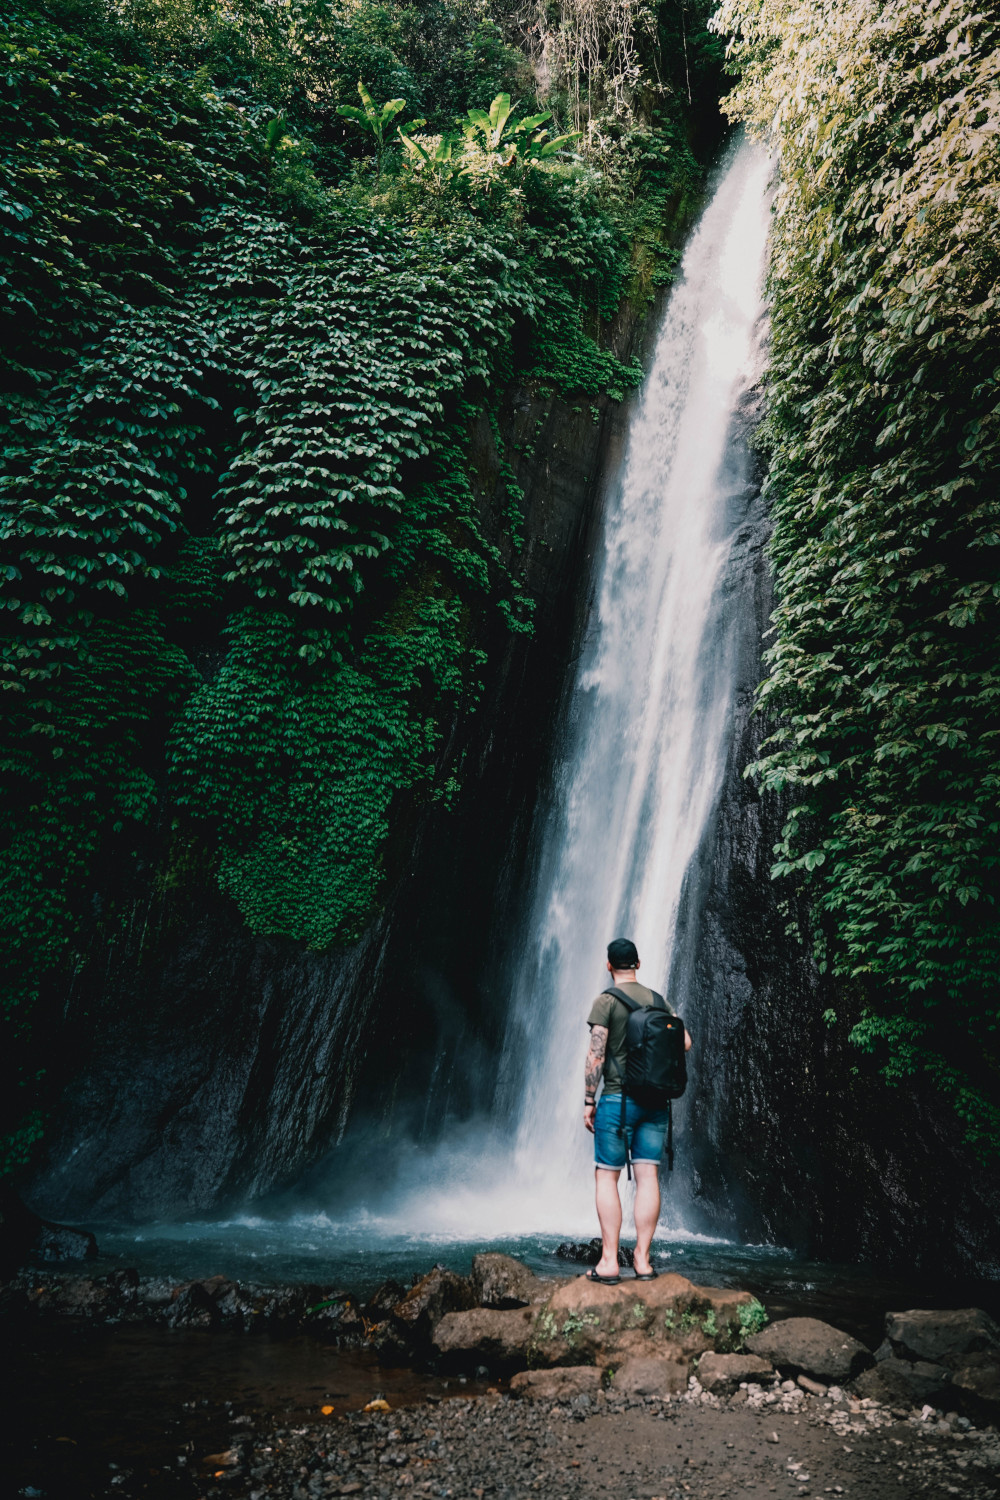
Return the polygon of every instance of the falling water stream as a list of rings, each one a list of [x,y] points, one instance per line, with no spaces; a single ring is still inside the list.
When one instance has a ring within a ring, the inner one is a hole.
[[[553,802],[546,824],[537,899],[519,975],[506,1061],[513,1077],[515,1058],[527,1058],[515,1155],[517,1177],[545,1223],[576,1222],[589,1204],[588,1139],[580,1126],[586,1004],[609,980],[603,969],[604,945],[614,936],[632,937],[640,952],[643,979],[657,990],[668,990],[683,885],[716,801],[729,746],[735,683],[732,618],[725,605],[726,570],[739,512],[732,502],[744,479],[733,453],[733,422],[739,399],[760,375],[763,271],[768,221],[768,159],[746,143],[734,151],[684,255],[680,277],[665,310],[649,375],[633,420],[621,473],[607,503],[596,597],[572,695]],[[698,1026],[679,993],[670,995],[693,1032]]]

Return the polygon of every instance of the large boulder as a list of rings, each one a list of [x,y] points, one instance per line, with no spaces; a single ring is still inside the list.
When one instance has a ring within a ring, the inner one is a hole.
[[[749,1293],[697,1287],[680,1275],[668,1274],[646,1283],[629,1279],[611,1287],[579,1277],[559,1287],[539,1311],[529,1349],[530,1363],[541,1366],[619,1363],[625,1356],[669,1358],[680,1361],[711,1348],[731,1346],[740,1333],[740,1309],[755,1302]]]
[[[887,1314],[885,1324],[886,1335],[896,1353],[906,1358],[924,1360],[957,1368],[969,1354],[989,1353],[995,1356],[994,1363],[1000,1363],[1000,1326],[984,1311],[976,1307],[956,1310],[914,1310]]]
[[[47,1221],[32,1212],[17,1196],[9,1186],[5,1185],[0,1188],[0,1279],[7,1279],[28,1262],[41,1262],[47,1264],[62,1264],[94,1258],[98,1253],[96,1239],[90,1231]]]
[[[698,1379],[703,1388],[717,1395],[729,1395],[744,1382],[759,1381],[773,1374],[773,1366],[769,1360],[751,1354],[719,1353],[710,1350],[701,1357],[697,1370]]]
[[[615,1371],[613,1378],[613,1390],[619,1394],[629,1396],[662,1396],[686,1391],[688,1381],[688,1369],[687,1364],[661,1357],[629,1358]]]
[[[520,1262],[512,1257],[496,1252],[479,1253],[473,1258],[470,1279],[474,1294],[481,1307],[501,1310],[523,1307],[544,1301],[552,1289],[551,1284],[541,1280]]]
[[[446,1314],[475,1307],[476,1298],[470,1281],[443,1267],[437,1265],[430,1273],[420,1280],[392,1311],[393,1320],[409,1332],[414,1341],[428,1340],[432,1330]]]
[[[864,1371],[853,1381],[850,1388],[858,1396],[872,1398],[884,1404],[922,1407],[926,1403],[936,1404],[945,1394],[945,1389],[951,1382],[951,1372],[941,1365],[920,1361],[913,1362],[892,1357],[879,1361],[874,1367]]]
[[[32,1253],[36,1259],[47,1264],[62,1264],[95,1258],[99,1252],[93,1232],[75,1227],[40,1221]]]
[[[802,1372],[828,1382],[843,1382],[858,1374],[874,1361],[870,1351],[853,1337],[817,1319],[805,1317],[797,1317],[776,1322],[747,1339],[749,1351],[786,1371]]]
[[[564,1401],[583,1396],[594,1397],[601,1388],[601,1372],[592,1366],[579,1366],[542,1370],[523,1371],[512,1378],[510,1388],[512,1395],[542,1400]]]
[[[370,1342],[382,1363],[403,1363],[412,1358],[425,1356],[430,1349],[432,1332],[447,1314],[473,1308],[477,1302],[471,1281],[441,1266],[435,1266],[430,1273],[421,1279],[374,1330]]]
[[[478,1308],[446,1314],[434,1328],[432,1336],[433,1349],[445,1365],[454,1368],[474,1368],[483,1364],[496,1373],[504,1374],[513,1369],[522,1369],[529,1362],[527,1353],[535,1318],[535,1311],[531,1306],[511,1309]]]

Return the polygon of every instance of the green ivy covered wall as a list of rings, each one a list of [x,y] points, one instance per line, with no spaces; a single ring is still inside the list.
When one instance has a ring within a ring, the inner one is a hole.
[[[985,1159],[1000,1147],[1000,909],[998,899],[1000,644],[1000,377],[997,336],[1000,284],[996,210],[1000,165],[1000,32],[995,16],[963,0],[794,3],[726,0],[718,18],[742,77],[728,108],[765,136],[777,152],[779,177],[770,274],[773,338],[764,429],[777,605],[762,704],[774,732],[752,772],[767,793],[783,792],[790,808],[772,874],[796,884],[812,912],[808,938],[840,981],[841,1002],[825,1018],[875,1059],[889,1083],[932,1087],[944,1109],[957,1111],[968,1143]]]
[[[1,911],[5,934],[5,1170],[20,1168],[40,1134],[52,1083],[49,1039],[104,882],[154,851],[160,883],[206,868],[252,930],[322,949],[356,939],[380,904],[396,841],[422,803],[452,797],[461,768],[442,749],[454,726],[472,714],[503,637],[532,630],[532,605],[522,583],[519,493],[508,464],[501,533],[485,529],[468,464],[470,426],[515,380],[587,401],[602,391],[621,397],[640,374],[608,350],[606,325],[626,296],[643,301],[671,276],[672,230],[695,200],[701,180],[673,94],[606,119],[588,160],[568,153],[578,137],[557,96],[524,126],[533,78],[525,54],[474,6],[438,5],[447,27],[390,6],[126,4],[17,2],[1,22],[4,191],[2,577],[4,716]],[[528,90],[520,115],[485,105]],[[373,90],[359,111],[357,75]],[[420,147],[403,149],[400,122]],[[708,40],[704,69],[719,67]]]

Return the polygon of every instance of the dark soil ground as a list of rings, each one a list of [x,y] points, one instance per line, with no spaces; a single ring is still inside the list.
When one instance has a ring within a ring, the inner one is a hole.
[[[410,1493],[442,1500],[504,1500],[538,1494],[558,1500],[607,1495],[626,1500],[759,1500],[763,1497],[849,1496],[861,1500],[902,1500],[911,1495],[987,1500],[1000,1496],[1000,1435],[992,1428],[963,1430],[959,1423],[836,1411],[825,1400],[795,1396],[796,1410],[749,1409],[744,1392],[722,1403],[579,1397],[565,1406],[512,1399],[503,1388],[380,1369],[368,1356],[345,1354],[303,1337],[283,1339],[140,1328],[70,1329],[63,1325],[8,1346],[4,1361],[3,1499],[62,1500],[115,1497],[125,1500],[302,1500],[343,1495],[368,1500],[398,1500]],[[381,1392],[393,1410],[367,1413],[359,1409]]]

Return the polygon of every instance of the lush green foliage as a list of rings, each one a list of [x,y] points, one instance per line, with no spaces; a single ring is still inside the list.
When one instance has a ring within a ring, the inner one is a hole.
[[[953,1098],[970,1140],[986,1151],[1000,1145],[1000,993],[997,976],[1000,758],[1000,439],[997,329],[1000,277],[996,208],[1000,171],[1000,28],[968,0],[897,0],[878,6],[854,0],[727,0],[720,14],[744,73],[732,109],[774,137],[782,161],[772,261],[773,357],[767,430],[779,605],[763,704],[779,724],[756,771],[763,785],[795,794],[774,873],[806,879],[824,936],[856,1010],[852,1038],[879,1056],[890,1080],[923,1072]]]
[[[567,394],[621,393],[638,378],[602,345],[601,330],[629,287],[631,220],[643,183],[635,161],[620,174],[565,158],[536,105],[527,57],[472,0],[202,3],[198,0],[17,0],[0,24],[4,255],[2,549],[4,732],[0,914],[8,934],[3,985],[9,1036],[4,1114],[22,1125],[8,1140],[8,1166],[21,1162],[40,1132],[48,1019],[57,1014],[87,926],[119,921],[116,897],[143,867],[161,887],[207,871],[254,929],[320,947],[354,938],[376,908],[387,871],[402,858],[422,800],[451,798],[460,768],[441,754],[445,738],[475,706],[491,646],[530,626],[531,607],[517,580],[521,493],[501,451],[510,535],[486,537],[467,472],[468,429],[484,407],[494,427],[499,391],[514,377]],[[460,174],[408,170],[396,123],[419,115],[411,130],[464,131]],[[690,193],[698,175],[677,127],[663,207]]]

